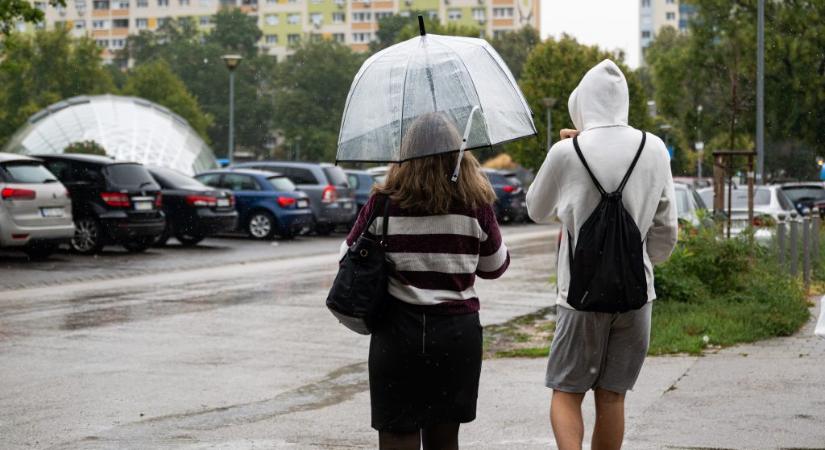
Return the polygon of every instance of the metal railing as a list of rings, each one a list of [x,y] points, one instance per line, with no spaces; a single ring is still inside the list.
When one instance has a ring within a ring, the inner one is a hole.
[[[780,268],[787,269],[789,274],[794,277],[799,276],[799,267],[801,262],[803,284],[807,291],[810,287],[814,266],[819,257],[819,238],[821,223],[820,211],[814,207],[809,215],[801,217],[795,212],[788,217],[780,214],[776,234],[777,255]]]

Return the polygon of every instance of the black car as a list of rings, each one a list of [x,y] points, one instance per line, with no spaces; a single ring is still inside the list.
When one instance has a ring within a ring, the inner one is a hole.
[[[160,188],[143,165],[136,163],[116,161],[108,157],[91,155],[67,154],[51,154],[39,156],[50,171],[65,185],[72,199],[72,210],[76,231],[71,243],[72,249],[82,254],[93,254],[98,252],[107,244],[121,245],[131,252],[141,252],[151,246],[164,230],[165,225]]]
[[[502,170],[484,169],[483,170],[493,187],[497,197],[495,204],[495,209],[498,221],[503,223],[512,221],[518,222],[527,220],[526,194],[516,173]]]
[[[172,235],[182,244],[188,246],[195,245],[206,237],[234,230],[237,224],[238,214],[235,209],[235,198],[230,192],[214,189],[203,184],[197,180],[174,170],[166,168],[149,167],[149,172],[162,189],[163,204],[162,208],[166,218],[166,229],[155,244],[164,245]]]

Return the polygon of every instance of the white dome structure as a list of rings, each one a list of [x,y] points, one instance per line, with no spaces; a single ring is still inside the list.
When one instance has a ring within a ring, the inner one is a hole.
[[[14,134],[3,150],[7,152],[30,155],[62,153],[65,148],[75,142],[94,141],[102,146],[110,157],[115,159],[174,169],[190,175],[206,170],[218,167],[214,153],[189,125],[186,120],[164,107],[140,98],[109,95],[94,96],[79,96],[58,102],[31,116],[23,127]]]

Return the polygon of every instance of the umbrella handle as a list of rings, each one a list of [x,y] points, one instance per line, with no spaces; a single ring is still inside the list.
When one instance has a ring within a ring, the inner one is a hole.
[[[474,115],[479,108],[479,105],[474,106],[469,115],[467,123],[464,130],[463,139],[459,150],[459,154],[456,166],[450,181],[457,182],[459,175],[460,167],[463,156],[467,146],[467,142],[472,124]]]

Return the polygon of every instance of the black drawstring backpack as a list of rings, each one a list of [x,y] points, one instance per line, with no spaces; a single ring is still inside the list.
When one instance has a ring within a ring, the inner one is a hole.
[[[386,244],[390,199],[388,195],[384,202],[382,233],[380,239],[369,231],[378,211],[378,201],[363,232],[339,263],[339,270],[328,295],[326,305],[333,315],[345,326],[356,333],[367,335],[371,333],[378,321],[382,312],[387,294],[388,277],[394,268],[392,262],[386,258]]]
[[[626,174],[615,192],[607,193],[593,174],[580,149],[577,138],[573,139],[575,151],[601,195],[601,201],[579,230],[574,254],[572,248],[572,240],[568,229],[568,243],[571,279],[568,292],[567,303],[577,310],[611,313],[619,313],[641,308],[647,301],[647,285],[644,267],[642,238],[635,221],[623,206],[622,192],[645,146],[646,132],[643,136],[638,150]]]

